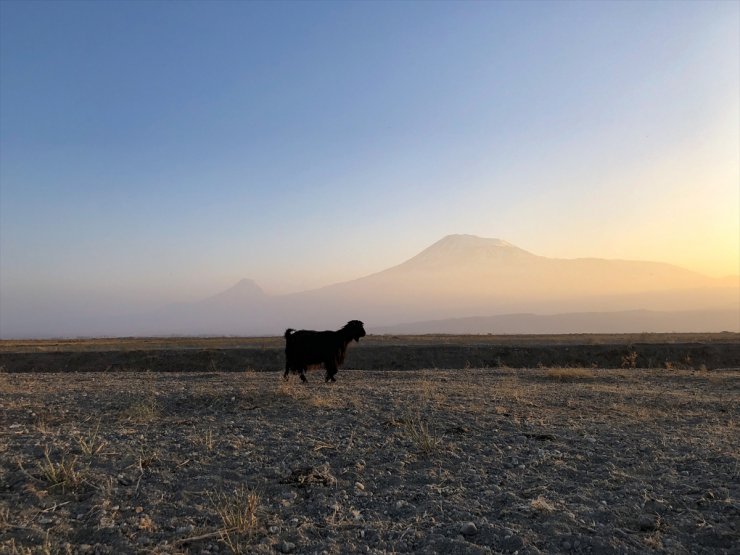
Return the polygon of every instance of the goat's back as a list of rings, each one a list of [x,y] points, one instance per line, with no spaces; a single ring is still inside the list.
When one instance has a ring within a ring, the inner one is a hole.
[[[329,359],[342,359],[346,346],[338,332],[332,331],[299,330],[286,335],[286,357],[290,360],[300,361],[311,364],[323,362]]]

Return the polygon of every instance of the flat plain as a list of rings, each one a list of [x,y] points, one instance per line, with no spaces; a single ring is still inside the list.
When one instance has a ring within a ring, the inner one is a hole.
[[[552,367],[618,368],[627,367],[658,368],[740,368],[740,333],[726,333],[648,334],[492,335],[369,335],[351,346],[345,368],[367,370],[405,370],[508,367],[515,368]],[[11,372],[221,371],[275,371],[284,367],[284,339],[279,337],[189,337],[185,338],[137,338],[38,340],[0,340],[0,371]]]
[[[282,380],[281,372],[108,372],[0,373],[0,553],[471,553],[735,553],[740,536],[739,373],[737,369],[492,367],[439,370],[382,371],[341,369],[336,384],[323,384],[323,371],[309,372],[309,384]]]

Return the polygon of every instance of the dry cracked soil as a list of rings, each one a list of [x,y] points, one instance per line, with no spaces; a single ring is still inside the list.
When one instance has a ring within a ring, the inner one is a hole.
[[[736,370],[486,369],[411,371],[340,371],[337,384],[323,384],[322,372],[311,372],[307,386],[274,372],[188,373],[0,373],[0,553],[319,553],[472,553],[737,553],[740,515],[740,469],[738,424],[740,373]]]

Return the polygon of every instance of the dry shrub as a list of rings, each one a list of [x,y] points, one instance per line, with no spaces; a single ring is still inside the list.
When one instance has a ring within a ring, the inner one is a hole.
[[[638,357],[638,353],[633,350],[626,354],[622,356],[622,368],[636,368],[637,361]]]

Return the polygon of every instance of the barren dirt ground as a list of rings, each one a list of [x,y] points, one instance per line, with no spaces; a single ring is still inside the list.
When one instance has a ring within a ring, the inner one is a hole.
[[[388,372],[341,370],[336,384],[324,385],[321,371],[311,372],[308,385],[283,381],[278,373],[100,373],[0,374],[0,552],[7,553],[519,553],[737,553],[740,516],[739,408],[740,374],[737,370],[678,370],[504,369]]]

